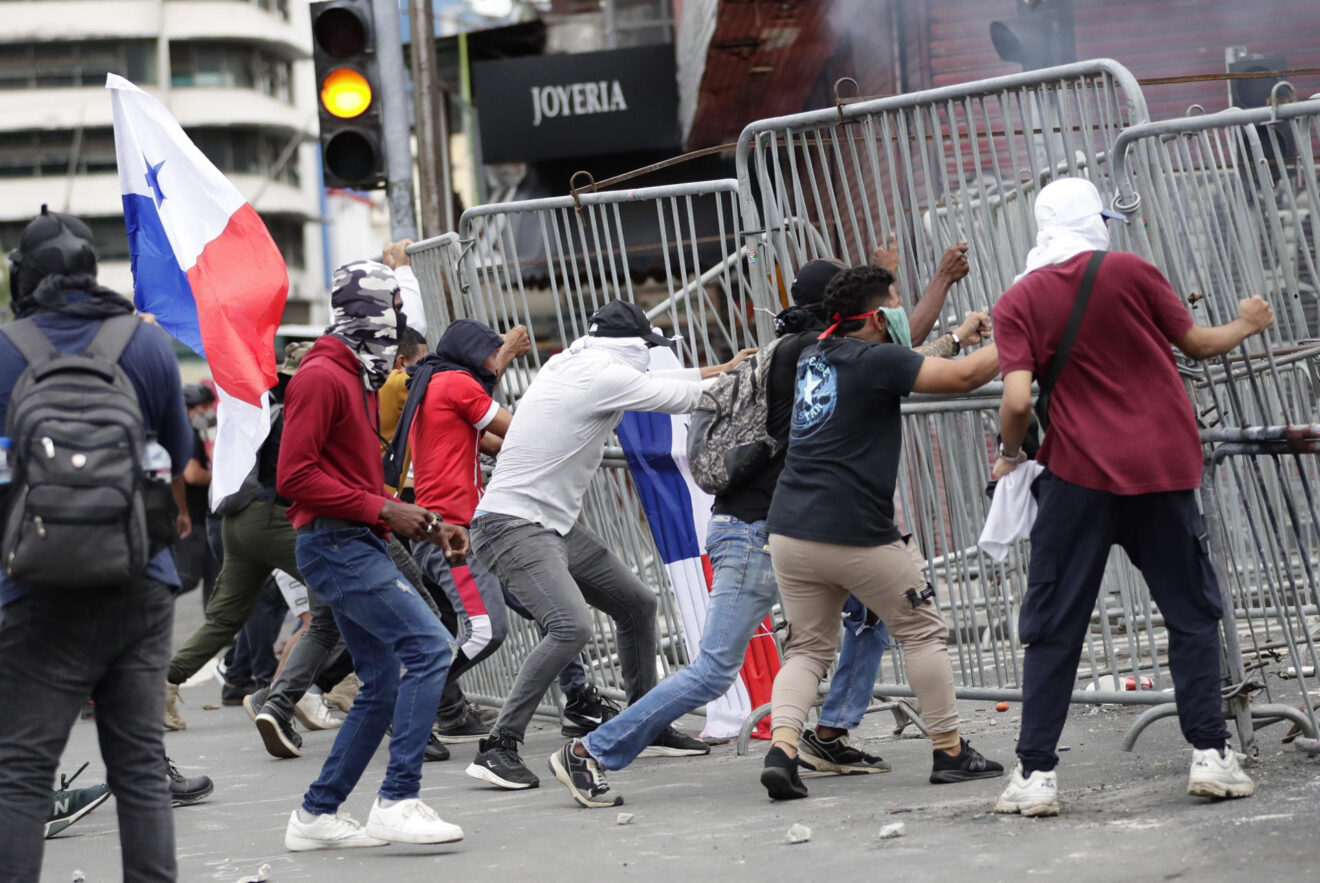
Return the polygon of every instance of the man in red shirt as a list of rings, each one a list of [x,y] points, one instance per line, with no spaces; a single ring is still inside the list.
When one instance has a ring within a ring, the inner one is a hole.
[[[297,566],[307,584],[333,612],[363,685],[318,777],[288,821],[284,843],[291,850],[375,846],[390,842],[439,843],[462,839],[462,828],[445,822],[418,798],[422,762],[432,719],[450,663],[449,634],[391,559],[384,540],[390,531],[419,543],[430,540],[460,561],[467,553],[467,533],[420,507],[386,497],[380,449],[378,392],[393,364],[404,319],[398,284],[388,266],[361,260],[335,271],[331,327],[305,356],[287,390],[277,474],[278,491],[291,501],[287,515],[297,532]],[[390,762],[364,828],[339,810],[357,783],[391,722]]]
[[[405,413],[400,424],[407,432],[414,463],[414,487],[418,504],[440,515],[447,523],[468,526],[482,491],[479,452],[497,453],[512,415],[491,398],[501,365],[502,335],[474,319],[459,319],[449,325],[433,353],[419,364],[410,380],[410,403],[416,413]],[[444,589],[453,605],[466,616],[466,634],[449,675],[451,680],[498,649],[506,631],[506,613],[499,581],[474,559],[454,565],[435,547],[421,546],[414,552],[426,576]],[[452,742],[484,737],[488,729],[472,721],[473,734],[449,737]]]
[[[1192,405],[1177,372],[1170,344],[1195,360],[1226,353],[1274,322],[1270,307],[1258,296],[1241,301],[1239,318],[1219,327],[1199,327],[1159,269],[1132,253],[1104,253],[1074,343],[1050,396],[1047,430],[1036,459],[1047,468],[1032,486],[1040,507],[1032,530],[1028,588],[1020,612],[1020,637],[1025,646],[1022,725],[1017,748],[1020,763],[996,805],[996,811],[1048,816],[1058,814],[1055,748],[1063,728],[1080,652],[1111,547],[1118,543],[1142,573],[1168,627],[1170,665],[1183,735],[1194,748],[1188,793],[1217,798],[1249,796],[1255,788],[1228,747],[1219,681],[1221,595],[1207,553],[1206,529],[1194,496],[1202,478],[1202,453]],[[1091,182],[1065,177],[1042,189],[1034,209],[1039,234],[1025,271],[995,304],[994,323],[1004,386],[1001,414],[1002,444],[992,477],[1001,479],[1026,458],[1021,449],[1031,415],[1033,378],[1043,375],[1059,347],[1087,264],[1109,245],[1103,203]]]

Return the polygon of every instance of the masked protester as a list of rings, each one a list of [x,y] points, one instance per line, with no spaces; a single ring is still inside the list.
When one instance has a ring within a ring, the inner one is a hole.
[[[7,717],[0,731],[0,868],[7,879],[35,880],[41,877],[44,833],[61,830],[106,799],[106,787],[70,789],[66,778],[52,806],[50,788],[71,726],[90,698],[94,699],[103,756],[117,800],[123,879],[172,880],[177,876],[168,760],[164,756],[161,689],[172,638],[174,601],[180,583],[169,545],[160,545],[138,577],[116,584],[81,588],[23,583],[0,575],[0,701]],[[183,499],[182,473],[191,453],[192,433],[184,407],[176,359],[168,336],[156,325],[134,320],[132,303],[96,282],[97,260],[91,232],[80,219],[44,209],[26,228],[10,258],[14,313],[21,320],[6,326],[0,339],[0,415],[7,422],[16,384],[30,363],[17,341],[67,355],[86,352],[106,332],[121,345],[116,361],[136,397],[143,432],[153,433],[172,458],[176,502]],[[69,549],[68,568],[78,567],[87,550]],[[190,532],[186,514],[179,518],[180,533]],[[66,571],[49,575],[56,582],[69,577]]]
[[[297,532],[296,554],[303,581],[333,612],[363,685],[318,776],[288,820],[285,847],[294,851],[383,845],[387,842],[438,843],[462,839],[463,829],[444,821],[419,798],[421,768],[433,718],[451,661],[450,635],[390,557],[385,540],[392,532],[414,542],[435,542],[457,562],[467,555],[467,533],[420,507],[385,496],[377,392],[392,369],[405,320],[399,288],[389,266],[361,260],[338,268],[333,276],[332,325],[305,356],[287,390],[277,487],[291,501],[287,516]],[[387,771],[364,827],[340,811],[392,722]]]
[[[1274,322],[1271,309],[1260,296],[1241,300],[1239,318],[1218,327],[1197,326],[1183,301],[1156,267],[1133,253],[1110,252],[1106,218],[1122,217],[1106,210],[1095,185],[1082,179],[1062,178],[1042,188],[1034,207],[1038,233],[1023,271],[994,307],[1004,382],[1000,455],[991,474],[999,480],[1027,458],[1023,446],[1031,416],[1033,379],[1044,377],[1064,338],[1074,305],[1090,281],[1090,291],[1046,407],[1049,422],[1036,459],[1046,470],[1031,485],[1039,507],[1032,531],[1028,591],[1022,602],[1019,630],[1024,645],[1022,723],[1017,748],[1019,763],[996,804],[997,812],[1057,816],[1056,746],[1066,719],[1080,652],[1112,545],[1119,544],[1141,572],[1170,632],[1169,659],[1183,736],[1193,749],[1187,792],[1214,799],[1251,796],[1255,786],[1228,745],[1220,687],[1220,590],[1205,549],[1205,525],[1194,496],[1202,477],[1202,450],[1193,409],[1173,358],[1171,344],[1195,360],[1226,353]]]

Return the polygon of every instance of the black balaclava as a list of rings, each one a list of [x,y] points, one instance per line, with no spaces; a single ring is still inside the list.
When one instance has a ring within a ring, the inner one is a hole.
[[[89,294],[93,303],[83,303],[81,311],[93,316],[132,312],[132,305],[116,294],[96,284],[97,258],[92,233],[85,223],[73,215],[50,211],[44,204],[40,214],[29,223],[20,236],[18,246],[9,256],[14,315],[21,317],[39,310],[60,310],[69,306],[67,292],[80,291]]]

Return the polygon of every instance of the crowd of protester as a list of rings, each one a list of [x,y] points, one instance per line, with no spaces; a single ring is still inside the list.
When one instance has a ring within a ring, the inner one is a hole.
[[[891,764],[849,740],[867,707],[885,648],[899,644],[931,745],[933,785],[999,777],[1006,771],[960,735],[946,626],[915,538],[902,530],[893,505],[903,441],[901,402],[912,393],[965,394],[1003,375],[998,480],[1024,462],[1034,381],[1051,380],[1047,423],[1031,493],[1040,501],[1021,620],[1024,705],[1016,762],[995,809],[1029,815],[1058,814],[1057,749],[1084,637],[1110,548],[1120,544],[1144,576],[1170,630],[1169,654],[1183,734],[1193,749],[1188,792],[1214,798],[1249,796],[1255,787],[1229,746],[1219,695],[1219,595],[1194,494],[1200,482],[1200,442],[1170,347],[1198,360],[1228,351],[1274,321],[1268,304],[1255,296],[1228,325],[1199,327],[1158,269],[1135,255],[1109,251],[1104,205],[1089,182],[1063,178],[1042,189],[1035,207],[1038,237],[1016,282],[990,313],[972,312],[952,331],[929,340],[951,287],[969,271],[965,244],[949,249],[909,314],[895,285],[892,245],[860,268],[820,259],[799,268],[767,358],[765,427],[778,451],[715,498],[705,545],[714,573],[703,639],[692,663],[657,684],[657,595],[578,516],[609,437],[626,410],[689,414],[717,376],[740,370],[751,349],[720,365],[651,371],[649,349],[672,345],[636,305],[614,299],[588,317],[588,332],[544,363],[511,412],[496,400],[502,372],[535,344],[521,325],[501,332],[469,318],[433,330],[431,352],[404,241],[334,271],[326,334],[285,348],[271,397],[271,430],[240,490],[208,501],[210,389],[181,383],[167,335],[117,294],[97,286],[94,242],[78,218],[42,211],[11,256],[17,332],[0,328],[0,414],[24,409],[33,374],[32,328],[45,336],[51,359],[93,350],[105,327],[125,337],[114,361],[138,398],[142,427],[172,461],[173,543],[157,543],[130,580],[57,592],[5,570],[0,586],[0,703],[12,712],[0,731],[0,865],[36,880],[43,842],[115,795],[126,880],[173,880],[177,874],[170,806],[207,799],[210,779],[182,776],[164,753],[164,731],[186,729],[179,688],[216,659],[225,704],[243,704],[266,751],[282,759],[302,756],[304,731],[335,731],[319,772],[289,815],[283,843],[292,851],[461,840],[464,831],[418,798],[424,765],[475,742],[466,774],[503,790],[539,786],[520,749],[544,693],[558,683],[567,742],[547,760],[551,775],[584,807],[621,805],[605,776],[642,756],[704,756],[710,745],[673,727],[678,718],[725,693],[738,675],[751,636],[778,601],[788,624],[760,782],[773,800],[807,797],[799,769],[845,775],[886,772]],[[461,677],[503,645],[513,613],[541,629],[497,712],[467,702]],[[74,789],[75,773],[52,788],[68,730],[91,699],[108,782]],[[592,607],[612,619],[627,701],[623,708],[590,682],[580,658],[593,633]],[[342,810],[388,732],[388,765],[362,824]],[[175,596],[201,586],[205,622],[170,656]],[[823,677],[838,662],[815,728],[805,725]],[[6,522],[37,505],[10,500]],[[276,655],[275,645],[287,620],[295,627]],[[481,458],[495,460],[488,486]]]

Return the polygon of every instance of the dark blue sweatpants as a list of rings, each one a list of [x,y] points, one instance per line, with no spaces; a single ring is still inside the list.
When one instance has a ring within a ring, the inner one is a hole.
[[[1025,645],[1022,727],[1016,751],[1026,773],[1053,770],[1058,760],[1055,749],[1063,728],[1080,655],[1111,547],[1118,543],[1145,578],[1152,597],[1164,617],[1169,639],[1169,660],[1183,737],[1197,749],[1222,748],[1228,736],[1221,700],[1219,622],[1222,612],[1221,594],[1209,560],[1206,527],[1191,490],[1124,496],[1074,485],[1045,470],[1032,486],[1040,507],[1032,531],[1028,586],[1019,618],[1020,639]]]

